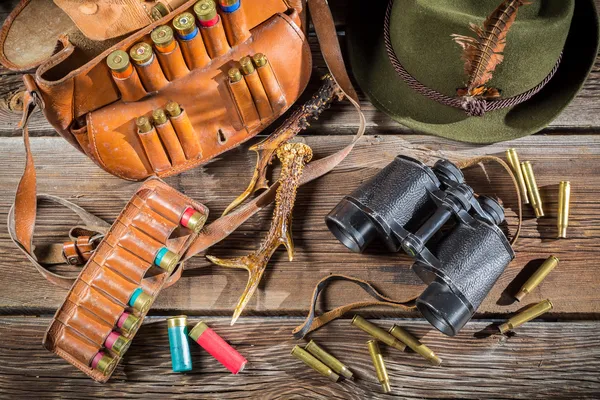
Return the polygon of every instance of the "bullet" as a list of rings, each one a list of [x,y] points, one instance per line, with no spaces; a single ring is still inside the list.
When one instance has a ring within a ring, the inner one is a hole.
[[[106,62],[111,71],[112,75],[117,78],[124,79],[129,77],[133,72],[133,66],[131,65],[129,56],[126,51],[120,50],[116,50],[111,53],[107,58]]]
[[[376,340],[371,340],[367,342],[370,355],[376,371],[378,381],[381,383],[384,393],[389,393],[391,390],[389,378],[385,365],[381,351],[378,344]]]
[[[515,297],[519,302],[528,294],[532,292],[559,263],[559,259],[553,255],[548,258],[544,262],[523,285],[515,296]]]
[[[173,118],[178,117],[181,113],[182,112],[180,107],[179,104],[173,101],[169,101],[165,107],[165,109],[169,115],[169,116]]]
[[[113,331],[109,334],[104,343],[104,345],[107,349],[111,350],[116,354],[120,356],[126,352],[130,345],[131,341],[118,333]]]
[[[312,339],[305,347],[305,349],[322,362],[329,367],[336,373],[343,376],[347,379],[352,379],[353,374],[345,365],[332,355],[327,352],[319,346]]]
[[[132,294],[128,302],[129,305],[141,313],[145,313],[150,307],[152,301],[152,297],[145,293],[143,291],[141,288],[137,288]]]
[[[117,322],[117,327],[123,332],[127,334],[131,333],[137,329],[141,321],[140,319],[134,316],[127,312],[123,312],[119,318]]]
[[[355,315],[352,321],[352,325],[356,326],[383,343],[389,346],[396,348],[397,350],[404,351],[406,347],[406,345],[384,330],[367,321],[359,315]]]
[[[105,354],[105,353],[101,351],[96,354],[92,360],[91,365],[92,368],[97,370],[106,375],[115,367],[116,363],[116,359],[113,358]]]
[[[235,83],[240,81],[242,79],[242,75],[239,69],[237,68],[232,68],[228,71],[228,75],[231,83]]]
[[[567,238],[567,231],[569,215],[570,203],[570,196],[571,186],[569,181],[561,181],[559,185],[558,215],[557,220],[558,238]]]
[[[157,252],[155,257],[154,264],[158,266],[168,272],[172,272],[176,266],[179,261],[179,256],[171,251],[164,247]]]
[[[390,334],[404,343],[414,351],[419,354],[429,361],[432,365],[438,366],[441,364],[442,360],[431,350],[425,345],[423,344],[416,338],[408,332],[399,326],[393,325],[391,329],[389,330]]]
[[[521,163],[522,171],[528,191],[530,203],[534,210],[537,219],[544,216],[543,207],[539,191],[533,171],[532,164],[528,161]]]
[[[152,125],[150,121],[147,117],[143,116],[141,116],[136,120],[136,124],[138,128],[139,133],[146,133],[152,130]]]
[[[167,117],[164,110],[159,108],[153,111],[152,116],[155,125],[161,125],[167,122]]]
[[[252,60],[250,57],[243,57],[240,61],[239,60],[242,72],[244,75],[248,75],[254,72],[255,70]]]
[[[499,326],[499,330],[503,334],[520,326],[527,322],[532,320],[549,311],[553,309],[553,305],[549,299],[543,301],[533,306],[528,308],[512,317],[505,323]]]
[[[517,181],[521,195],[522,201],[525,204],[529,204],[529,199],[528,195],[527,186],[524,178],[523,173],[517,152],[514,148],[511,148],[506,151],[506,155],[508,162],[512,169]]]
[[[136,65],[146,65],[151,63],[154,57],[154,54],[152,48],[149,44],[144,42],[141,42],[134,45],[130,50],[129,55]]]
[[[256,67],[258,68],[262,67],[268,63],[268,60],[266,56],[262,53],[256,53],[252,58],[253,61]]]
[[[197,211],[191,207],[187,207],[180,220],[180,224],[196,233],[200,232],[206,222],[207,216]]]
[[[301,346],[296,345],[292,350],[291,354],[295,357],[302,361],[307,365],[313,369],[329,379],[333,382],[337,382],[339,379],[339,375],[332,371],[332,369],[320,361],[308,352],[300,347]]]

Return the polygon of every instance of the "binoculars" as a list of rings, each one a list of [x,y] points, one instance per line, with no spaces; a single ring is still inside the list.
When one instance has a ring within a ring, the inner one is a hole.
[[[370,180],[342,199],[326,218],[326,223],[331,232],[347,247],[355,252],[362,252],[375,240],[382,242],[393,252],[402,250],[415,259],[412,269],[427,286],[416,301],[417,308],[432,325],[446,335],[453,336],[469,321],[498,278],[515,256],[508,239],[498,226],[504,219],[504,210],[501,204],[493,198],[476,195],[471,187],[466,184],[464,176],[459,168],[448,160],[441,159],[431,168],[416,160],[405,156],[397,156],[394,160]]]

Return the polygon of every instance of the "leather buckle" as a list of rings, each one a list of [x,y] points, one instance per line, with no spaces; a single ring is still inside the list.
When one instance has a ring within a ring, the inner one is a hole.
[[[87,262],[95,250],[101,239],[101,237],[81,236],[74,240],[63,243],[63,250],[62,252],[67,264],[72,265],[82,265]]]

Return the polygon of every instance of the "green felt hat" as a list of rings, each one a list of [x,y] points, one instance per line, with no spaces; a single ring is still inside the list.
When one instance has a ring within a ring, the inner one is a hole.
[[[496,67],[492,79],[485,85],[500,89],[500,99],[486,100],[482,113],[482,98],[477,99],[475,107],[472,100],[457,95],[457,89],[465,87],[468,83],[462,49],[450,35],[476,36],[470,28],[471,23],[482,26],[485,20],[501,4],[500,0],[394,0],[389,11],[390,55],[386,50],[384,35],[384,24],[388,2],[383,0],[369,2],[352,0],[348,16],[347,31],[349,54],[353,72],[359,85],[376,107],[404,125],[416,131],[473,143],[489,143],[512,139],[532,134],[546,127],[568,104],[581,88],[593,65],[598,51],[599,33],[598,18],[593,0],[532,0],[518,8],[516,19],[507,33],[503,62]],[[506,108],[494,109],[493,103],[501,101],[505,104],[520,100],[514,97],[531,91],[536,88],[541,89],[527,100]],[[391,61],[394,57],[408,75],[403,78]],[[441,103],[439,98],[453,101],[458,108]],[[429,90],[429,96],[421,93],[425,90]],[[414,88],[422,84],[420,92]]]

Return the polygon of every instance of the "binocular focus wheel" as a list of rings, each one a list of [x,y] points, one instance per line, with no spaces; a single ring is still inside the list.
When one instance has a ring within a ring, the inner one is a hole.
[[[436,173],[438,175],[450,181],[461,184],[465,182],[464,176],[461,170],[456,165],[449,161],[445,159],[439,159],[434,165],[433,169]]]
[[[491,220],[495,225],[499,225],[505,219],[505,215],[504,210],[502,206],[496,199],[486,196],[479,197],[479,201],[483,210],[490,216]]]

